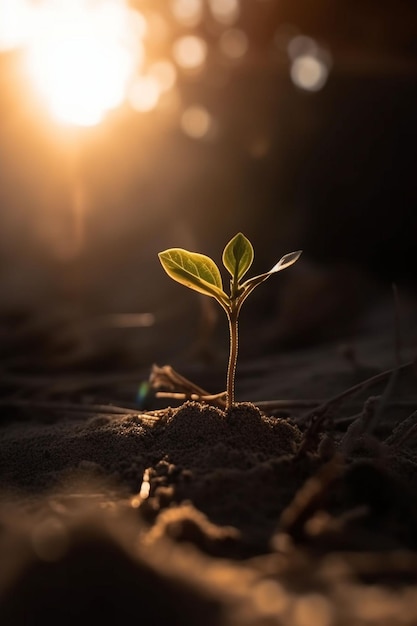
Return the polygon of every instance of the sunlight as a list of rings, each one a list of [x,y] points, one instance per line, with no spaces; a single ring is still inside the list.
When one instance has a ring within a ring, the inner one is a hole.
[[[30,7],[27,0],[0,0],[0,52],[10,50],[19,46],[25,41],[31,21],[31,14]]]
[[[91,126],[100,122],[110,110],[116,108],[124,101],[132,77],[143,57],[142,38],[146,31],[146,23],[141,14],[128,8],[122,0],[109,0],[99,3],[86,0],[50,0],[36,10],[31,36],[26,47],[26,64],[37,90],[53,115],[60,122],[82,126]]]
[[[147,112],[153,110],[158,103],[160,97],[161,91],[159,84],[156,78],[152,76],[138,76],[135,80],[129,92],[128,97],[130,103],[133,109],[139,112]]]

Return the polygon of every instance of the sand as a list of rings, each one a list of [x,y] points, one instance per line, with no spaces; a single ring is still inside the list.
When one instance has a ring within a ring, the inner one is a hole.
[[[396,365],[392,328],[386,329],[387,310],[371,311],[354,344],[336,340],[279,351],[275,347],[245,356],[239,364],[237,390],[239,402],[230,410],[194,401],[159,400],[148,390],[145,409],[133,403],[137,382],[150,368],[113,373],[94,371],[35,371],[5,372],[2,385],[0,440],[0,557],[0,623],[8,626],[81,623],[215,625],[268,625],[303,626],[417,624],[417,439],[413,413],[417,409],[413,340],[409,335],[400,355],[404,367],[322,409],[324,401]],[[216,361],[206,365],[182,358],[183,373],[213,392],[225,373]]]

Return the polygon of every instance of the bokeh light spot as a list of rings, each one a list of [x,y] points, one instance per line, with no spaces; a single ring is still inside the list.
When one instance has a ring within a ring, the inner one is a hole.
[[[203,4],[202,0],[171,0],[171,10],[176,20],[182,25],[189,27],[194,27],[198,25],[202,19],[203,15]]]
[[[291,623],[295,626],[309,626],[314,623],[317,626],[330,626],[333,622],[333,614],[330,604],[326,598],[320,594],[312,593],[299,598],[293,607]]]
[[[145,33],[146,23],[140,14],[127,8],[122,0],[108,0],[102,3],[90,3],[86,0],[57,2],[50,0],[38,8],[27,44],[25,57],[27,69],[41,97],[57,120],[64,123],[82,126],[90,126],[99,123],[108,111],[120,105],[126,96],[129,82],[135,69],[142,62],[143,48],[140,37]]]
[[[321,60],[311,55],[304,55],[296,58],[292,63],[290,73],[292,81],[298,87],[310,91],[319,91],[325,84],[328,77],[328,69],[325,63]]]
[[[189,70],[193,70],[200,69],[205,63],[207,55],[207,45],[205,41],[199,37],[191,35],[187,35],[176,40],[173,47],[173,57],[177,64],[184,69]]]
[[[240,13],[240,5],[239,0],[209,0],[209,4],[210,10],[212,14],[216,21],[222,24],[229,25],[236,23],[239,17]]]
[[[276,617],[287,609],[289,602],[289,596],[279,584],[271,580],[265,580],[257,583],[254,588],[254,602],[257,609],[259,611],[264,615],[272,615]]]
[[[184,133],[190,137],[196,139],[202,139],[208,135],[212,127],[212,118],[209,112],[203,107],[198,105],[194,105],[185,110],[181,118],[181,127]]]

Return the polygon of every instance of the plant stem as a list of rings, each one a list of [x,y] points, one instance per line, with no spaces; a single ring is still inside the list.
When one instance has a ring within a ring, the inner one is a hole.
[[[235,400],[235,378],[238,349],[238,322],[239,306],[238,308],[232,300],[232,307],[227,311],[228,323],[229,321],[230,344],[229,361],[228,363],[227,378],[226,409],[230,409],[234,404]]]

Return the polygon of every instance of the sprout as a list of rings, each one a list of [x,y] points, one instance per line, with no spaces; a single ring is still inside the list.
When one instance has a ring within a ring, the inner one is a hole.
[[[302,251],[293,252],[285,255],[273,266],[271,270],[242,282],[243,278],[253,263],[254,253],[252,244],[242,233],[238,233],[229,242],[223,251],[222,260],[225,267],[231,276],[230,285],[230,296],[223,291],[222,279],[219,269],[212,259],[202,254],[190,252],[180,248],[171,248],[159,253],[159,258],[164,269],[172,279],[198,292],[216,299],[225,311],[229,322],[230,342],[230,349],[227,376],[226,409],[232,407],[234,403],[235,376],[238,350],[238,318],[242,304],[253,290],[272,275],[294,264],[299,258]]]

